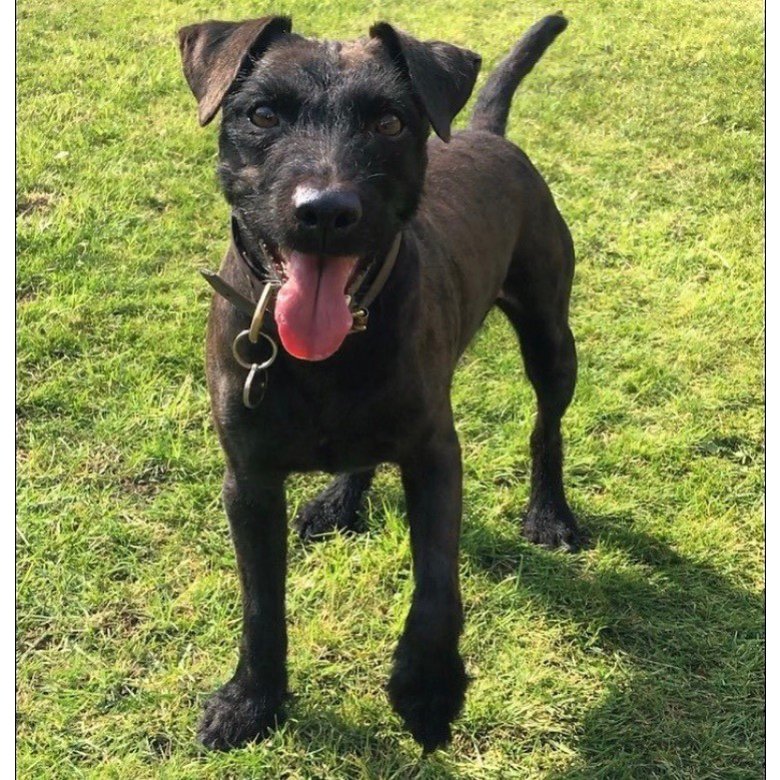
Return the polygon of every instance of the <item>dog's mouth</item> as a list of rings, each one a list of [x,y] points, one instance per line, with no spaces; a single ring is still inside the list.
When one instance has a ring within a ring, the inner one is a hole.
[[[273,245],[268,241],[260,241],[269,269],[280,284],[274,309],[274,315],[282,345],[289,354],[302,360],[319,361],[328,358],[337,351],[352,328],[353,316],[350,310],[350,289],[363,270],[364,265],[358,255],[337,256],[308,253]]]

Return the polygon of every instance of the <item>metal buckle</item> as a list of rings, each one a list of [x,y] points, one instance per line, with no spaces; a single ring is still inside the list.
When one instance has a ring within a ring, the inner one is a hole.
[[[369,313],[366,309],[361,307],[352,312],[353,322],[350,332],[355,333],[364,331],[367,329]]]

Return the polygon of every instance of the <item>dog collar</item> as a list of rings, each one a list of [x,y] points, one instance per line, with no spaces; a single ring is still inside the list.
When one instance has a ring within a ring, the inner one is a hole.
[[[396,262],[400,250],[402,235],[400,231],[394,238],[389,250],[380,264],[369,263],[364,271],[354,279],[345,293],[351,298],[349,308],[353,317],[351,333],[364,331],[368,323],[369,307],[380,293],[388,280]],[[279,288],[282,282],[269,276],[267,268],[250,253],[241,236],[240,223],[235,213],[231,218],[232,248],[250,273],[250,286],[254,289],[252,278],[257,279],[261,284]],[[216,292],[231,303],[236,308],[250,316],[254,314],[256,303],[239,292],[216,273],[206,270],[201,270],[201,274]]]
[[[275,278],[270,278],[266,267],[251,255],[242,239],[239,220],[234,213],[231,219],[232,242],[231,249],[241,260],[249,272],[250,287],[254,290],[253,278],[259,281],[263,286],[256,302],[245,296],[222,278],[218,273],[203,269],[199,272],[213,290],[237,309],[251,317],[250,328],[239,332],[232,344],[233,355],[237,363],[248,370],[243,392],[243,404],[250,409],[255,408],[263,398],[267,384],[267,371],[278,356],[278,346],[272,337],[262,332],[264,316],[282,282]],[[353,323],[350,333],[365,331],[368,325],[369,307],[380,293],[388,280],[396,262],[400,250],[402,235],[400,230],[394,238],[389,250],[379,266],[374,262],[369,263],[366,268],[350,285],[346,292],[350,299],[349,308],[353,318]],[[243,357],[244,341],[256,346],[262,337],[270,346],[271,352],[267,359],[259,363]],[[259,397],[253,397],[253,386],[258,378],[260,383]]]

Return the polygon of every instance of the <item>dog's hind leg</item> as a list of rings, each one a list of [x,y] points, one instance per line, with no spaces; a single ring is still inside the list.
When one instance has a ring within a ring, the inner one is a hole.
[[[567,230],[561,234],[566,239],[550,257],[536,255],[531,262],[519,255],[514,259],[497,304],[508,317],[518,336],[526,372],[534,388],[537,400],[537,416],[531,438],[532,476],[529,506],[523,524],[523,533],[530,541],[546,546],[576,550],[584,541],[565,497],[562,472],[563,456],[562,451],[561,420],[573,396],[576,381],[577,363],[574,339],[568,324],[568,303],[573,265],[573,253]]]
[[[301,539],[308,540],[315,540],[335,531],[344,531],[358,533],[366,529],[362,515],[366,494],[374,477],[375,469],[366,470],[338,475],[329,486],[299,511],[294,521],[294,525]]]

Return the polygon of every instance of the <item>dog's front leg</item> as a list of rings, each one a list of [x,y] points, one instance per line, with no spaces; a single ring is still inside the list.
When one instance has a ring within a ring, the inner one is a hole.
[[[447,743],[450,738],[450,724],[458,715],[463,704],[467,679],[458,646],[463,620],[458,580],[458,552],[462,506],[462,470],[460,450],[456,433],[450,422],[447,428],[435,436],[411,457],[400,464],[409,517],[415,586],[412,604],[401,639],[394,655],[394,667],[388,687],[392,705],[414,737],[428,752]]]
[[[229,467],[224,480],[223,496],[235,549],[241,583],[243,607],[243,629],[238,666],[232,679],[216,692],[207,703],[199,732],[200,739],[208,748],[227,749],[238,746],[264,734],[281,720],[283,703],[287,692],[286,660],[287,640],[285,618],[286,541],[287,534],[284,480],[280,475],[269,478],[254,474],[240,475]]]

